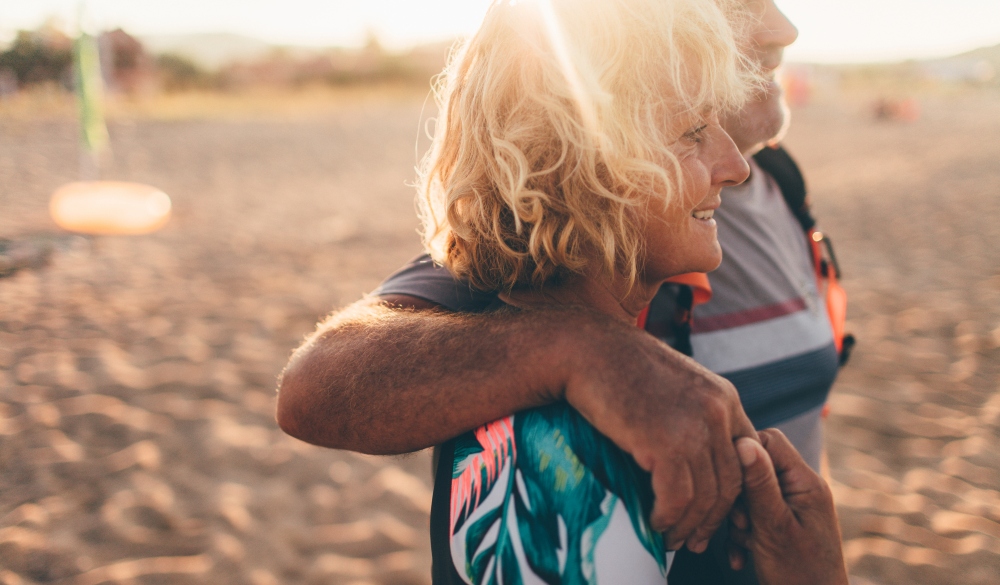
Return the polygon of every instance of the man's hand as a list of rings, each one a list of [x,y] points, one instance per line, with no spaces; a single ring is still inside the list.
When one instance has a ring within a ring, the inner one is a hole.
[[[634,326],[588,309],[560,308],[480,314],[458,314],[424,307],[417,299],[395,298],[384,304],[366,300],[331,317],[294,354],[280,382],[277,417],[281,428],[291,435],[313,444],[379,454],[408,452],[434,445],[501,417],[564,399],[651,474],[656,501],[651,520],[654,528],[668,530],[667,543],[675,549],[687,542],[691,550],[702,551],[742,488],[742,473],[732,439],[755,435],[733,385]]]
[[[694,552],[704,552],[713,533],[727,516],[742,487],[742,473],[732,440],[739,437],[757,437],[742,408],[738,394],[731,383],[643,332],[628,345],[606,345],[576,365],[565,391],[565,399],[600,431],[635,458],[639,465],[651,473],[656,500],[651,520],[654,529],[665,530],[668,547],[676,550],[685,544]]]
[[[831,492],[825,481],[808,466],[784,435],[777,428],[759,431],[760,443],[748,438],[739,439],[736,445],[744,472],[744,494],[738,507],[733,510],[731,539],[752,553],[757,576],[762,585],[848,585],[848,579],[842,553],[840,532]],[[735,570],[742,567],[741,556],[731,555]]]

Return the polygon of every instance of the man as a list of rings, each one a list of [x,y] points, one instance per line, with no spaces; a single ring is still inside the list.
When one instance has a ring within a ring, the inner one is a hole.
[[[805,236],[771,176],[754,163],[749,184],[723,191],[723,207],[715,214],[726,259],[711,279],[713,300],[695,307],[689,340],[695,358],[736,379],[739,395],[731,383],[635,328],[623,327],[586,310],[548,310],[517,314],[479,314],[495,300],[494,294],[475,294],[426,262],[416,262],[390,278],[371,298],[330,317],[294,355],[281,381],[277,421],[287,433],[314,444],[381,454],[408,452],[441,443],[468,430],[518,411],[564,399],[651,473],[656,502],[651,519],[655,528],[667,530],[667,545],[702,554],[742,488],[742,473],[733,440],[755,434],[740,404],[741,394],[756,422],[783,428],[814,467],[819,457],[819,412],[838,365],[833,336],[819,299]],[[724,124],[741,151],[748,157],[781,133],[786,118],[779,85],[773,81],[754,102]],[[760,16],[753,34],[754,56],[767,73],[780,66],[783,48],[795,40],[797,31],[770,0],[747,0],[747,6]],[[675,562],[675,571],[690,567],[692,579],[702,582],[731,579],[717,574],[726,554],[717,540],[710,555]],[[649,330],[671,320],[673,306],[658,308],[655,300],[647,323]],[[678,285],[682,295],[664,295],[667,306],[698,291]],[[677,336],[667,328],[657,332],[667,339]]]

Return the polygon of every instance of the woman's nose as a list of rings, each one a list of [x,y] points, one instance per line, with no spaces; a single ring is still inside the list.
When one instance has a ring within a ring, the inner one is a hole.
[[[748,163],[728,134],[719,127],[717,143],[719,149],[718,156],[712,172],[712,183],[716,185],[727,186],[741,185],[749,176],[750,170]]]

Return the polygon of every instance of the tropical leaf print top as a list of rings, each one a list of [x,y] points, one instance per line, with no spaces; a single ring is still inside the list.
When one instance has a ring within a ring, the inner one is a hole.
[[[653,500],[649,476],[627,455],[565,403],[558,403],[497,420],[444,444],[439,453],[431,522],[435,585],[567,584],[572,585],[664,584],[673,553],[666,552],[662,536],[647,524]]]

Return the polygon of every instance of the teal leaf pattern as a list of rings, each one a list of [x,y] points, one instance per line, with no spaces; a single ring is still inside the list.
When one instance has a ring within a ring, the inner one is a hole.
[[[665,583],[667,557],[662,537],[647,524],[653,500],[649,476],[624,452],[593,428],[581,415],[563,402],[502,418],[456,439],[452,468],[451,549],[456,570],[471,584],[482,585],[531,583],[597,585],[602,563],[620,550],[629,550],[623,558],[641,558],[647,580],[633,583]],[[620,572],[628,567],[611,567]]]

